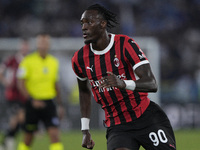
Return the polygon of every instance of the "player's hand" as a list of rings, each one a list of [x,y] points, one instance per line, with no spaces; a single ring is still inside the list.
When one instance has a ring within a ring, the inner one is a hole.
[[[111,72],[107,72],[108,76],[103,77],[100,81],[99,89],[100,88],[105,88],[116,87],[120,89],[124,89],[126,87],[125,82],[117,77],[116,75]]]
[[[83,130],[82,133],[83,133],[82,146],[83,147],[89,149],[93,149],[93,148],[95,144],[94,142],[91,138],[91,133],[90,135],[89,130]]]
[[[43,101],[39,100],[32,100],[32,106],[36,109],[41,109],[46,107],[46,105]]]

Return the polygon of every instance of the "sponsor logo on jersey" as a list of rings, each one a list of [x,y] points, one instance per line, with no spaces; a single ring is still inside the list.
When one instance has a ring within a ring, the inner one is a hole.
[[[92,88],[96,89],[94,88],[98,88],[99,92],[99,93],[107,91],[112,91],[110,90],[119,89],[115,87],[105,88],[99,88],[99,85],[105,81],[96,80],[98,81],[90,80],[89,81],[92,87]],[[119,78],[123,80],[127,78],[126,77],[125,73],[122,74],[117,76]]]

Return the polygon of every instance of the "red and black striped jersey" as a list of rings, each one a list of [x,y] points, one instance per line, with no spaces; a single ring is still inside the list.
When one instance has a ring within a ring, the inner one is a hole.
[[[6,100],[11,101],[17,101],[21,103],[25,103],[26,100],[22,94],[17,87],[17,80],[16,73],[17,75],[17,70],[19,66],[20,61],[22,56],[17,54],[7,58],[3,63],[4,64],[2,64],[6,71],[5,72],[5,76],[6,80],[10,82],[9,86],[6,86],[5,91],[5,96]]]
[[[86,45],[76,52],[75,53],[72,59],[72,67],[77,77],[81,80],[86,80],[88,79],[91,85],[93,95],[96,102],[101,105],[105,112],[105,123],[108,127],[113,125],[122,124],[126,122],[130,122],[140,117],[144,112],[148,106],[150,102],[149,98],[147,97],[147,93],[140,92],[123,89],[119,89],[115,87],[107,88],[99,88],[100,81],[99,81],[102,77],[107,76],[107,72],[113,72],[118,77],[123,80],[137,80],[137,75],[133,72],[138,66],[149,63],[148,59],[146,57],[135,41],[131,38],[125,35],[120,35],[110,34],[111,39],[109,44],[103,51],[98,51],[93,49],[91,44]]]

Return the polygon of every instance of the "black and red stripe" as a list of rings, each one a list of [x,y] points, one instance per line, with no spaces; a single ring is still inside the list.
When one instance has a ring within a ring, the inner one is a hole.
[[[144,111],[147,107],[149,103],[149,99],[147,97],[147,93],[142,93],[134,91],[118,89],[113,87],[109,89],[99,89],[97,85],[99,84],[99,80],[103,77],[107,75],[107,71],[113,72],[114,74],[127,80],[136,80],[133,69],[133,66],[139,62],[148,59],[145,57],[140,57],[143,53],[133,39],[126,36],[120,35],[115,35],[115,39],[112,47],[107,53],[99,55],[92,52],[89,45],[85,46],[77,52],[75,54],[72,59],[72,63],[74,71],[81,79],[87,77],[91,84],[94,97],[97,103],[101,104],[102,108],[105,112],[106,119],[105,122],[107,126],[111,126],[119,124],[123,124],[123,123],[132,121],[139,117]],[[119,66],[114,63],[114,59],[119,59]]]

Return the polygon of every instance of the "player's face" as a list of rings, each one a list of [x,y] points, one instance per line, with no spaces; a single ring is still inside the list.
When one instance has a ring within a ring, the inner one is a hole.
[[[23,56],[27,55],[27,53],[28,53],[30,49],[29,42],[27,41],[23,41],[21,44],[21,46],[20,51]]]
[[[50,45],[50,37],[47,35],[39,35],[37,38],[37,45],[38,51],[42,54],[46,54],[48,52]]]
[[[85,44],[94,43],[96,43],[98,41],[102,34],[103,30],[103,28],[101,24],[102,20],[103,20],[101,15],[98,14],[98,11],[94,10],[87,10],[82,14],[81,21],[80,19],[82,27],[83,37],[85,40]]]

